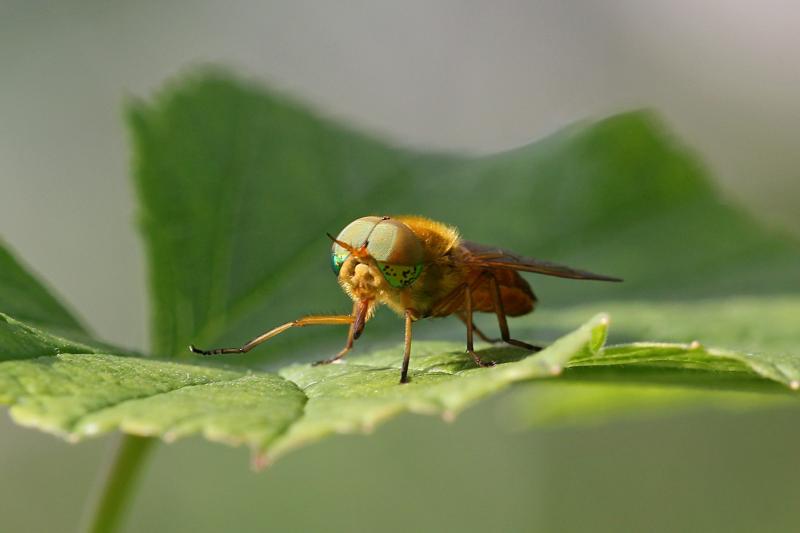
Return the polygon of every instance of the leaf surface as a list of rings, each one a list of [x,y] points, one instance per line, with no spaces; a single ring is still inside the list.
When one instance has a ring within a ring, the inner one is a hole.
[[[553,328],[557,330],[577,317],[601,307],[610,311],[614,319],[611,342],[622,344],[604,349],[602,358],[572,360],[558,384],[519,390],[511,400],[511,408],[526,425],[594,423],[620,417],[640,417],[706,408],[737,410],[789,404],[800,383],[800,350],[795,317],[800,316],[800,298],[794,296],[772,297],[744,296],[681,303],[611,302],[573,307],[519,322],[521,328]],[[661,338],[679,342],[663,343],[624,343],[630,339]]]
[[[409,385],[398,384],[397,349],[353,358],[345,364],[323,366],[295,365],[283,369],[280,374],[226,369],[100,353],[59,353],[63,350],[81,350],[80,346],[61,343],[38,331],[15,322],[19,335],[31,335],[40,340],[40,357],[30,358],[30,349],[25,358],[13,359],[15,345],[0,341],[0,351],[7,360],[0,363],[0,402],[11,404],[11,415],[17,422],[75,440],[116,429],[142,436],[156,436],[170,440],[199,432],[214,441],[249,445],[261,460],[277,457],[289,450],[332,433],[349,433],[368,430],[387,418],[405,411],[451,416],[477,400],[518,381],[557,375],[572,356],[596,352],[608,321],[602,314],[534,356],[517,349],[496,353],[502,363],[489,369],[477,368],[462,351],[435,341],[416,346]]]

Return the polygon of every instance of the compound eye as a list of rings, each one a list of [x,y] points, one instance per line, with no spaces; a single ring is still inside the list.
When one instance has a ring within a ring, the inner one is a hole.
[[[331,255],[331,267],[334,274],[338,277],[342,266],[346,259],[346,257],[338,254],[334,252]]]
[[[399,265],[394,265],[383,262],[377,262],[379,268],[387,282],[394,288],[405,288],[413,284],[419,277],[423,269],[423,263],[411,266]]]

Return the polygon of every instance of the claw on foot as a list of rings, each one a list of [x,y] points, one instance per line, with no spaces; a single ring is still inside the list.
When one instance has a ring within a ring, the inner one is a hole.
[[[473,359],[476,364],[480,367],[491,367],[497,364],[493,361],[489,361],[491,360],[484,361],[473,351],[466,351]]]
[[[341,358],[335,357],[331,358],[317,361],[312,363],[312,366],[317,366],[331,364],[337,363],[341,362]]]
[[[203,350],[198,348],[194,345],[190,343],[189,348],[190,352],[201,355],[214,355],[216,351],[212,350]]]

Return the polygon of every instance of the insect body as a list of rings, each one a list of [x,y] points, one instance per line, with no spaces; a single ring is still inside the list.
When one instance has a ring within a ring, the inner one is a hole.
[[[478,366],[493,366],[493,362],[481,360],[473,347],[473,334],[490,341],[473,323],[473,312],[494,313],[497,317],[502,340],[507,343],[532,350],[539,348],[510,337],[506,317],[523,315],[532,312],[537,300],[530,286],[520,275],[521,271],[575,279],[622,281],[617,278],[601,275],[531,258],[523,257],[503,249],[462,240],[454,228],[420,216],[377,217],[369,216],[355,220],[343,229],[336,238],[332,237],[331,265],[341,287],[353,301],[353,309],[350,315],[315,315],[304,317],[269,330],[241,347],[204,350],[189,346],[193,352],[207,355],[245,352],[289,328],[321,324],[349,325],[347,341],[343,349],[335,356],[315,364],[332,363],[342,358],[351,348],[378,306],[386,304],[405,319],[405,347],[400,382],[407,383],[413,322],[423,318],[456,315],[465,323],[467,331],[467,351]]]

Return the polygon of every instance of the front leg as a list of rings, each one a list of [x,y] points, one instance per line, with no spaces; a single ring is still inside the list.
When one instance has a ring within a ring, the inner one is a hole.
[[[264,333],[240,347],[228,348],[219,348],[208,350],[203,350],[198,348],[193,345],[188,346],[191,352],[203,355],[217,355],[222,354],[245,353],[269,339],[293,327],[303,327],[311,325],[352,325],[356,318],[352,315],[311,315],[287,323],[272,329]]]
[[[338,354],[333,357],[311,363],[315,366],[333,363],[341,359],[350,351],[353,346],[355,338],[355,332],[357,325],[355,318],[359,310],[358,303],[354,303],[353,312],[354,320],[351,322],[346,343],[343,349]]]
[[[369,320],[372,308],[372,303],[368,300],[357,300],[353,302],[352,318],[346,343],[343,349],[335,356],[331,358],[315,362],[313,366],[333,363],[343,358],[349,352],[353,345],[355,340],[359,338],[364,328],[367,321]]]

